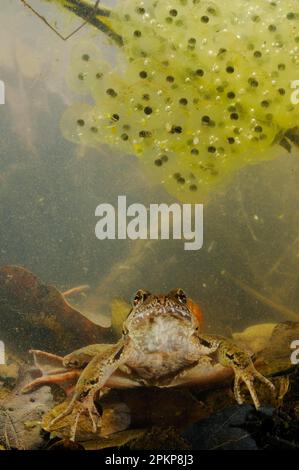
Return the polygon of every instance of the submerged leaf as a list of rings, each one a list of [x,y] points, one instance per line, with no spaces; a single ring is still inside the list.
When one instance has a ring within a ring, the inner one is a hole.
[[[84,448],[87,450],[97,450],[115,447],[119,447],[124,446],[137,439],[142,437],[145,434],[145,430],[141,429],[133,429],[114,434],[108,437],[99,438],[92,441],[88,441],[84,442]]]
[[[111,304],[112,323],[112,327],[116,335],[119,336],[121,335],[124,321],[128,315],[129,311],[130,311],[131,307],[129,303],[121,299],[114,299]]]
[[[258,352],[266,346],[272,334],[276,324],[272,323],[267,323],[263,324],[253,325],[241,332],[237,332],[232,334],[233,339],[235,340],[237,344],[244,347],[249,349],[254,353]]]
[[[110,329],[96,325],[85,317],[68,303],[54,286],[43,284],[39,279],[26,269],[18,266],[5,266],[0,269],[0,294],[1,298],[0,313],[0,328],[3,340],[17,351],[23,353],[31,349],[39,349],[53,351],[59,354],[65,354],[79,347],[93,343],[103,342],[109,338]],[[16,324],[19,330],[19,336],[17,344],[15,338]],[[80,330],[80,336],[77,335]]]
[[[295,322],[287,321],[289,322],[280,323],[275,327],[267,345],[264,349],[257,354],[257,360],[260,364],[259,369],[262,374],[267,376],[283,374],[292,370],[296,367],[291,361],[291,352],[292,354],[291,344],[294,340],[298,340],[299,336],[299,322]]]

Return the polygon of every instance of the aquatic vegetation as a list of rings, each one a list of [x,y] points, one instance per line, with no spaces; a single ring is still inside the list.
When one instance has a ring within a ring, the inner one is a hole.
[[[50,2],[56,5],[60,10],[62,9],[70,11],[70,12],[85,21],[68,34],[64,35],[30,4],[30,2],[26,0],[20,0],[22,4],[30,10],[54,32],[62,39],[66,41],[81,30],[86,24],[90,24],[111,38],[116,44],[122,45],[123,41],[121,36],[110,28],[107,19],[110,15],[110,9],[103,7],[99,0],[94,0],[93,4],[90,0],[44,0],[49,4]]]
[[[93,104],[82,103],[71,106],[63,116],[61,126],[65,137],[75,142],[98,147],[104,143],[124,154],[135,154],[150,171],[155,179],[163,184],[167,191],[182,201],[198,201],[243,166],[274,158],[282,150],[279,143],[290,151],[292,142],[296,143],[296,127],[299,116],[299,107],[291,103],[292,81],[296,80],[296,71],[299,61],[299,11],[297,2],[290,0],[272,2],[265,0],[234,0],[224,5],[221,1],[193,0],[125,0],[116,4],[109,17],[109,26],[122,37],[123,45],[116,48],[116,61],[114,65],[104,61],[102,52],[91,41],[78,44],[74,49],[71,65],[70,83],[76,90],[92,97]]]
[[[296,321],[299,316],[298,312],[291,309],[265,296],[239,279],[235,278],[228,273],[225,273],[229,279],[230,279],[248,294],[252,296],[264,304],[279,312],[281,314],[288,319]]]
[[[8,384],[6,381],[2,384],[0,379],[0,446],[7,450],[14,449],[23,450],[36,449],[43,445],[43,437],[41,434],[41,429],[43,416],[51,410],[55,404],[54,396],[51,392],[50,388],[44,387],[34,391],[29,395],[25,395],[21,393],[21,389],[28,380],[32,380],[34,373],[32,366],[25,365],[24,356],[18,356],[14,355],[10,357],[10,370],[9,375],[13,375],[15,379],[13,384]],[[2,375],[6,366],[0,366],[0,374]],[[15,371],[11,370],[14,368],[18,369]]]

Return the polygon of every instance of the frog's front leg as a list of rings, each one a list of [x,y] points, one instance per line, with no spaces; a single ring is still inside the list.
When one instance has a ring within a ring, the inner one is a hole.
[[[244,350],[235,345],[234,343],[220,336],[199,335],[198,339],[202,350],[202,353],[210,355],[211,353],[215,353],[217,360],[222,366],[232,368],[235,374],[234,387],[234,394],[236,399],[239,404],[243,404],[243,400],[240,388],[242,381],[246,384],[256,408],[257,409],[261,406],[254,385],[254,380],[256,379],[265,384],[274,394],[275,390],[274,385],[266,378],[256,370],[249,354]]]
[[[51,429],[55,423],[70,414],[74,416],[74,421],[71,430],[71,440],[75,440],[76,430],[79,419],[82,413],[87,413],[92,422],[93,428],[93,433],[97,430],[99,418],[97,410],[95,406],[95,399],[97,394],[102,392],[106,384],[110,377],[119,367],[125,363],[130,355],[130,348],[128,344],[121,339],[117,344],[113,345],[106,349],[105,353],[99,353],[90,361],[83,371],[77,383],[73,397],[66,410],[55,418],[50,424],[49,429]]]

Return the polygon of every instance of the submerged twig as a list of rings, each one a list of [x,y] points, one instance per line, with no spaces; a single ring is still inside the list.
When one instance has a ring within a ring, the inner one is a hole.
[[[95,321],[97,317],[96,312],[99,313],[103,308],[107,308],[107,300],[108,302],[110,311],[110,301],[115,291],[115,285],[118,285],[118,292],[126,292],[132,284],[138,286],[142,277],[142,271],[138,267],[144,266],[147,260],[152,254],[154,243],[151,239],[144,245],[143,240],[138,243],[133,243],[125,259],[122,259],[113,264],[107,275],[103,278],[93,294],[88,299],[82,308],[85,311],[93,314],[91,318]]]
[[[291,251],[298,242],[299,244],[299,235],[297,235],[294,241],[289,245],[285,251],[275,262],[271,268],[266,274],[265,277],[267,278],[273,274],[275,272],[282,262]]]
[[[258,241],[259,241],[255,233],[251,224],[247,213],[245,209],[244,202],[242,194],[239,185],[237,189],[238,193],[238,197],[241,211],[247,227],[249,232],[250,233],[253,240],[257,242]]]
[[[15,441],[16,448],[20,450],[24,450],[24,446],[21,443],[19,439],[18,434],[13,421],[8,411],[3,407],[1,407],[0,411],[2,412],[4,416],[3,437],[5,441],[5,445],[8,450],[10,450],[12,446],[11,445],[11,439],[9,435],[9,427],[11,428],[10,429],[13,434],[13,438]]]
[[[62,292],[62,294],[64,297],[68,297],[86,292],[86,291],[90,290],[90,286],[88,285],[81,285],[79,286],[78,286],[71,288],[66,291]]]
[[[228,277],[246,292],[251,295],[264,304],[272,308],[282,314],[290,320],[299,321],[299,312],[294,311],[268,298],[259,292],[242,281],[236,278],[228,273],[225,273]]]
[[[108,18],[110,15],[110,10],[106,8],[99,8],[100,0],[96,0],[95,5],[90,5],[84,0],[60,0],[59,4],[69,11],[73,13],[84,20],[84,22],[67,36],[64,36],[50,24],[44,16],[43,16],[28,3],[27,0],[19,0],[29,9],[43,22],[61,39],[66,42],[69,39],[85,26],[89,23],[105,34],[119,46],[123,45],[123,41],[122,37],[110,28],[101,18]]]

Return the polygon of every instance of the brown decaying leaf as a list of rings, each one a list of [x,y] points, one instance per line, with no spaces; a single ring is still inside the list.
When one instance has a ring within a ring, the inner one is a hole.
[[[100,406],[102,413],[102,425],[97,433],[93,433],[90,420],[87,416],[81,415],[78,424],[76,440],[86,448],[102,448],[122,445],[142,434],[145,430],[149,431],[153,426],[164,427],[165,423],[171,427],[182,429],[189,424],[195,422],[208,416],[211,412],[187,390],[146,388],[144,389],[111,391],[101,399]],[[70,427],[74,419],[74,415],[65,417],[55,424],[54,428],[49,426],[51,421],[67,407],[67,401],[53,408],[44,418],[42,425],[44,429],[50,432],[53,437],[57,436],[65,439],[69,437]]]
[[[53,286],[44,284],[35,276],[23,267],[17,266],[5,266],[0,269],[0,329],[3,340],[19,353],[27,352],[28,349],[39,349],[56,352],[63,355],[77,348],[94,343],[106,342],[111,334],[110,330],[95,324],[86,318],[66,301],[61,293]],[[18,334],[18,342],[15,341],[16,330]]]

